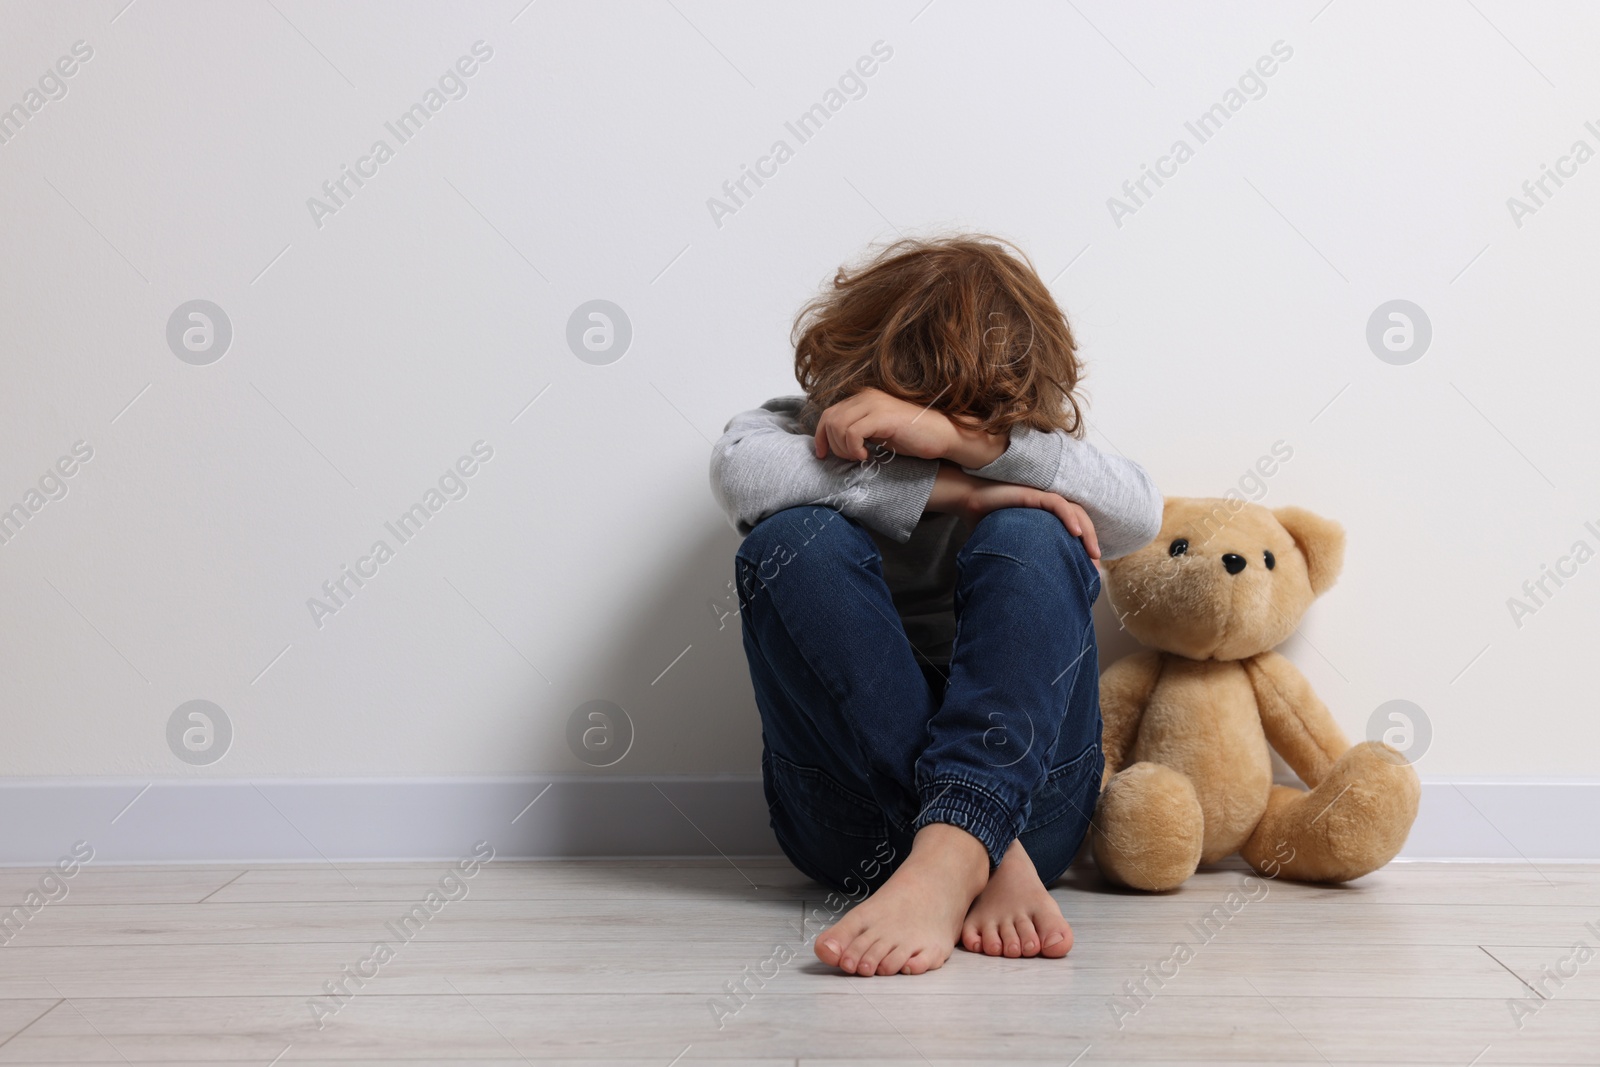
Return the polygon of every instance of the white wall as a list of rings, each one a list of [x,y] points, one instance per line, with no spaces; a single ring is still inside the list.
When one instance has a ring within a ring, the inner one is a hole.
[[[81,440],[94,454],[0,551],[0,772],[16,776],[418,776],[754,773],[760,741],[735,625],[717,628],[735,541],[706,490],[707,445],[732,412],[793,388],[786,331],[793,312],[840,261],[895,233],[973,227],[1018,239],[1066,307],[1089,360],[1094,440],[1142,460],[1170,494],[1221,494],[1280,439],[1294,449],[1264,498],[1338,516],[1351,533],[1346,575],[1287,648],[1353,735],[1385,700],[1415,701],[1434,735],[1420,768],[1431,775],[1592,775],[1600,736],[1587,674],[1600,595],[1600,563],[1588,564],[1519,628],[1506,601],[1580,539],[1600,550],[1600,477],[1592,453],[1600,161],[1587,164],[1519,227],[1505,201],[1579,139],[1600,150],[1600,11],[1579,3],[1015,4],[750,5],[706,2],[429,4],[109,1],[8,4],[0,14],[0,104],[16,103],[79,40],[94,53],[1,149],[0,507],[10,507]],[[592,698],[625,706],[637,736],[621,763],[592,771],[568,750],[568,716]],[[627,355],[609,366],[580,362],[564,340],[569,314],[596,297],[621,305],[634,329]],[[1367,347],[1368,315],[1397,297],[1425,308],[1434,338],[1419,362],[1390,366]],[[168,749],[168,718],[193,698],[224,708],[235,735],[220,762],[190,767]],[[224,308],[234,336],[220,361],[192,366],[168,348],[168,316],[194,298]],[[383,529],[479,440],[494,456],[408,545]],[[480,40],[493,54],[405,145],[384,128]],[[893,55],[807,144],[784,129],[881,40]],[[1207,144],[1184,129],[1281,40],[1293,53]],[[397,552],[342,610],[315,625],[306,600],[383,537]],[[306,201],[382,137],[395,155],[319,228]],[[706,200],[782,138],[796,151],[736,214],[714,221]],[[1181,137],[1195,155],[1119,227],[1106,202]]]

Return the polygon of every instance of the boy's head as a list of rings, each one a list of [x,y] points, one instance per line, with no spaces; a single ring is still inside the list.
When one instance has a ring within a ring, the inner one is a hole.
[[[931,406],[968,425],[996,432],[1023,425],[1042,430],[1082,431],[1076,387],[1082,373],[1069,323],[1024,254],[1008,243],[982,234],[933,240],[900,240],[858,268],[840,267],[830,289],[803,308],[795,324],[796,374],[813,415],[865,388],[876,388],[910,402]]]

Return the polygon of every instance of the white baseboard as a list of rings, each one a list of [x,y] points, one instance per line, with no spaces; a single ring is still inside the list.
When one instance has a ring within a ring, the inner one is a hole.
[[[776,854],[759,779],[740,776],[720,778],[664,777],[660,779],[605,777],[402,779],[166,779],[43,779],[0,782],[0,865],[52,864],[80,839],[94,846],[96,864],[175,863],[260,863],[443,860],[465,855],[477,841],[489,841],[500,859],[573,857]]]
[[[271,779],[37,779],[0,782],[0,866],[52,864],[81,840],[93,845],[96,864],[410,861],[455,859],[485,839],[503,859],[623,856],[777,855],[758,777],[645,778]],[[1600,780],[1425,780],[1421,813],[1401,858],[1411,860],[1518,861],[1600,861]]]
[[[1600,779],[1436,779],[1424,777],[1421,808],[1401,858],[1409,860],[1525,861],[1600,862]]]

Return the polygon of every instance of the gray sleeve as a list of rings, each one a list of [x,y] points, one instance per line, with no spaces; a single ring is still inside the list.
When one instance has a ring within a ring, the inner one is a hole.
[[[733,418],[713,448],[710,464],[711,489],[718,503],[740,534],[747,534],[759,521],[780,510],[810,504],[828,506],[903,544],[923,515],[937,473],[939,461],[891,455],[883,462],[853,462],[832,456],[820,461],[814,454],[812,438],[799,421],[804,397],[781,397]]]
[[[1047,432],[1021,426],[1012,430],[1007,452],[985,467],[965,469],[972,475],[1057,493],[1081,505],[1093,521],[1104,559],[1116,558],[1141,548],[1160,532],[1164,499],[1146,470],[1123,456],[1105,454],[1087,442],[1061,431]]]

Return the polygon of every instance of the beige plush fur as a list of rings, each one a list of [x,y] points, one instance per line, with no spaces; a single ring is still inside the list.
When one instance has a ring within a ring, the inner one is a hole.
[[[1179,887],[1198,866],[1237,852],[1262,875],[1318,882],[1343,882],[1376,870],[1399,853],[1416,815],[1421,788],[1414,770],[1394,748],[1371,742],[1352,747],[1302,674],[1273,648],[1290,635],[1313,600],[1333,584],[1343,564],[1344,534],[1340,525],[1296,507],[1274,509],[1228,499],[1167,499],[1161,532],[1148,547],[1106,564],[1110,602],[1131,634],[1149,648],[1110,665],[1100,680],[1106,769],[1090,840],[1098,867],[1112,883],[1148,891]],[[1269,744],[1309,787],[1309,791],[1273,785]],[[1171,546],[1183,538],[1187,549],[1174,555]]]

